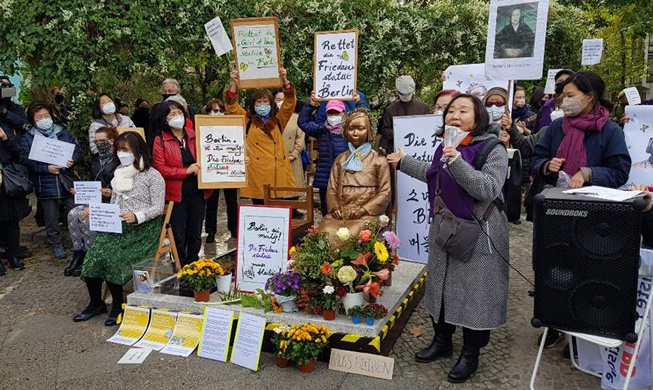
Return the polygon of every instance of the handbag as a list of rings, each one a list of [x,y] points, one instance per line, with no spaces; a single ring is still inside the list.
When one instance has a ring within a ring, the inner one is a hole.
[[[5,193],[8,197],[20,198],[25,197],[34,191],[33,183],[30,181],[27,167],[20,164],[12,163],[3,166],[2,173],[3,178],[2,182]]]
[[[311,164],[311,160],[308,152],[306,149],[302,149],[300,153],[300,156],[302,164],[305,167],[309,166]]]

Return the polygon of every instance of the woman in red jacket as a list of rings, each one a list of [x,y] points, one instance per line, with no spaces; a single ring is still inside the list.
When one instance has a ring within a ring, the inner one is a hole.
[[[155,138],[153,147],[154,165],[166,181],[166,202],[174,201],[174,205],[170,221],[181,264],[185,265],[197,260],[201,245],[201,233],[207,198],[211,196],[212,190],[199,190],[197,176],[200,168],[196,158],[195,134],[194,130],[188,127],[183,106],[173,101],[164,101],[153,119],[154,129],[161,132]]]

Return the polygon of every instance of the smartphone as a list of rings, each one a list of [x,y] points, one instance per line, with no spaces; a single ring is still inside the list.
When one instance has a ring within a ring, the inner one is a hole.
[[[8,98],[12,97],[16,95],[16,88],[14,87],[2,87],[4,88],[0,88],[0,98]]]

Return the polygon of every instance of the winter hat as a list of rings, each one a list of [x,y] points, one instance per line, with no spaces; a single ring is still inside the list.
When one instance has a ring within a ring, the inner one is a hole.
[[[488,101],[487,100],[490,96],[495,95],[501,96],[504,100],[504,102],[508,103],[508,94],[506,90],[506,89],[499,87],[495,87],[490,89],[489,89],[486,94],[484,99],[484,103]]]

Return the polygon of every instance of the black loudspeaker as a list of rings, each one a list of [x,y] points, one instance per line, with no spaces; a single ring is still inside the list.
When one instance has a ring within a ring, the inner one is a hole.
[[[545,326],[565,330],[621,339],[631,342],[636,342],[635,323],[637,318],[636,305],[639,260],[641,216],[646,201],[641,197],[622,202],[609,201],[581,195],[564,194],[562,188],[547,188],[534,198],[533,259],[535,278],[534,327]]]

